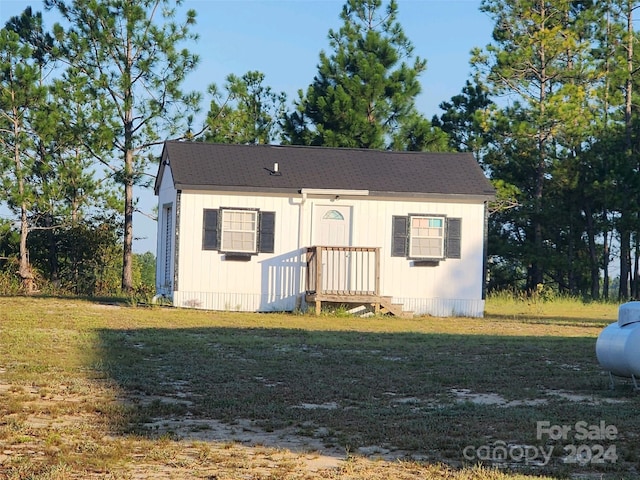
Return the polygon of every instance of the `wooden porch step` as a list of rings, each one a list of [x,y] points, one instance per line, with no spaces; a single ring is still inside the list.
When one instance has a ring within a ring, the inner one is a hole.
[[[349,304],[368,304],[374,307],[377,311],[377,313],[388,314],[404,318],[413,318],[413,312],[403,310],[403,305],[398,303],[392,303],[392,297],[388,296],[382,296],[367,294],[349,295],[325,294],[307,293],[305,297],[306,303],[315,304],[315,313],[320,315],[322,302],[340,303]]]
[[[389,313],[402,318],[413,318],[414,314],[413,311],[408,311],[403,309],[403,304],[399,303],[392,303],[392,297],[380,297],[380,313]]]

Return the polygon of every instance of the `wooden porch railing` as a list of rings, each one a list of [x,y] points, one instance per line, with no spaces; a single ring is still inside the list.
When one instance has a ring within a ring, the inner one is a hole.
[[[380,247],[313,246],[307,248],[307,280],[306,285],[307,295],[312,294],[318,296],[327,295],[343,297],[380,296]]]

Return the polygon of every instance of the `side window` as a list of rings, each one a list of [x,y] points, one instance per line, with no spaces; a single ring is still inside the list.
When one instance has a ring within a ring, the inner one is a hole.
[[[222,209],[221,232],[221,239],[220,250],[224,252],[245,253],[257,253],[257,218],[258,212],[254,210],[240,210]]]
[[[410,216],[409,257],[420,259],[440,259],[444,257],[444,217]]]
[[[242,255],[252,255],[260,252],[273,253],[275,244],[274,234],[275,230],[275,212],[263,212],[251,209],[225,208],[218,209],[204,209],[203,218],[203,250],[216,250],[221,252]]]
[[[392,241],[391,256],[402,257],[419,260],[429,260],[438,261],[447,258],[461,258],[461,218],[450,218],[439,215],[431,215],[414,214],[405,216],[392,216]]]

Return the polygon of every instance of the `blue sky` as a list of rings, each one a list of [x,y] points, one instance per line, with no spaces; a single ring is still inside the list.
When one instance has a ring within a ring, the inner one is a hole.
[[[335,0],[187,0],[184,5],[198,12],[198,31],[201,37],[198,51],[201,56],[201,63],[194,80],[196,85],[208,84],[210,79],[222,86],[227,73],[240,75],[250,70],[258,70],[265,74],[265,82],[277,91],[284,91],[292,101],[298,89],[306,89],[316,73],[320,50],[329,51],[327,36],[330,29],[338,30],[342,24],[339,16],[344,2]],[[469,74],[469,52],[475,46],[485,46],[490,40],[492,25],[490,19],[479,10],[480,1],[460,0],[399,0],[399,21],[414,46],[414,54],[427,60],[427,69],[420,79],[424,90],[419,98],[419,108],[429,118],[438,111],[439,103],[460,92]]]
[[[211,82],[223,86],[227,75],[232,73],[238,76],[255,69],[265,74],[265,83],[277,92],[285,92],[290,102],[296,98],[298,89],[306,90],[316,73],[320,50],[330,51],[327,36],[330,29],[338,30],[341,26],[340,13],[345,2],[341,0],[184,0],[184,8],[197,10],[197,24],[194,29],[200,36],[199,42],[186,47],[200,55],[200,64],[187,80],[186,88],[204,93]],[[414,45],[414,54],[427,60],[427,70],[421,75],[422,92],[417,100],[418,109],[428,118],[441,113],[437,105],[460,92],[471,72],[469,64],[470,50],[475,46],[483,47],[490,42],[493,24],[487,15],[479,11],[480,1],[464,0],[398,0],[398,19],[405,33]],[[156,251],[155,223],[139,213],[134,219],[135,252]],[[12,16],[19,14],[30,4],[34,10],[42,10],[42,1],[14,0],[0,0],[0,21],[2,25]],[[152,191],[137,190],[141,209],[151,213],[156,201]],[[206,111],[209,102],[206,97],[202,108]]]

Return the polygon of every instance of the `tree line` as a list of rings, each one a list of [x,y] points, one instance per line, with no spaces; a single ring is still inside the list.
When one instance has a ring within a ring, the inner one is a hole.
[[[561,292],[593,298],[608,297],[610,283],[609,272],[612,260],[618,258],[618,299],[638,298],[640,245],[638,236],[639,156],[637,84],[638,52],[634,48],[638,38],[633,29],[633,13],[637,5],[631,1],[517,1],[492,0],[483,2],[481,8],[494,19],[493,43],[482,49],[475,49],[471,60],[477,84],[483,84],[489,98],[469,92],[464,101],[486,104],[475,112],[473,120],[481,128],[479,137],[471,139],[478,157],[507,202],[508,208],[498,208],[491,216],[491,248],[496,267],[493,271],[496,287],[511,282],[529,291],[548,284]]]
[[[495,23],[491,43],[475,48],[470,57],[470,76],[458,95],[439,104],[443,112],[429,119],[415,106],[427,60],[417,57],[398,20],[399,4],[394,0],[347,0],[339,13],[341,27],[328,32],[329,50],[320,52],[316,76],[293,100],[268,86],[263,72],[229,73],[223,86],[211,84],[204,93],[183,91],[184,78],[197,69],[199,58],[187,49],[195,41],[196,10],[180,10],[181,0],[43,0],[44,14],[28,8],[0,30],[0,166],[3,188],[0,200],[13,214],[0,225],[0,251],[5,271],[13,269],[26,292],[37,288],[37,280],[71,285],[84,294],[101,268],[118,266],[120,290],[131,293],[137,283],[133,239],[134,188],[149,188],[158,147],[165,139],[247,144],[264,143],[424,151],[472,151],[499,192],[489,214],[489,288],[536,292],[542,287],[594,299],[609,296],[611,264],[619,270],[617,295],[621,299],[640,297],[639,183],[637,88],[638,54],[633,26],[635,2],[624,0],[593,1],[483,0],[480,7]],[[53,11],[61,21],[47,29],[43,18]],[[196,114],[206,97],[209,105],[203,122]],[[103,245],[111,254],[101,257],[96,246]]]

